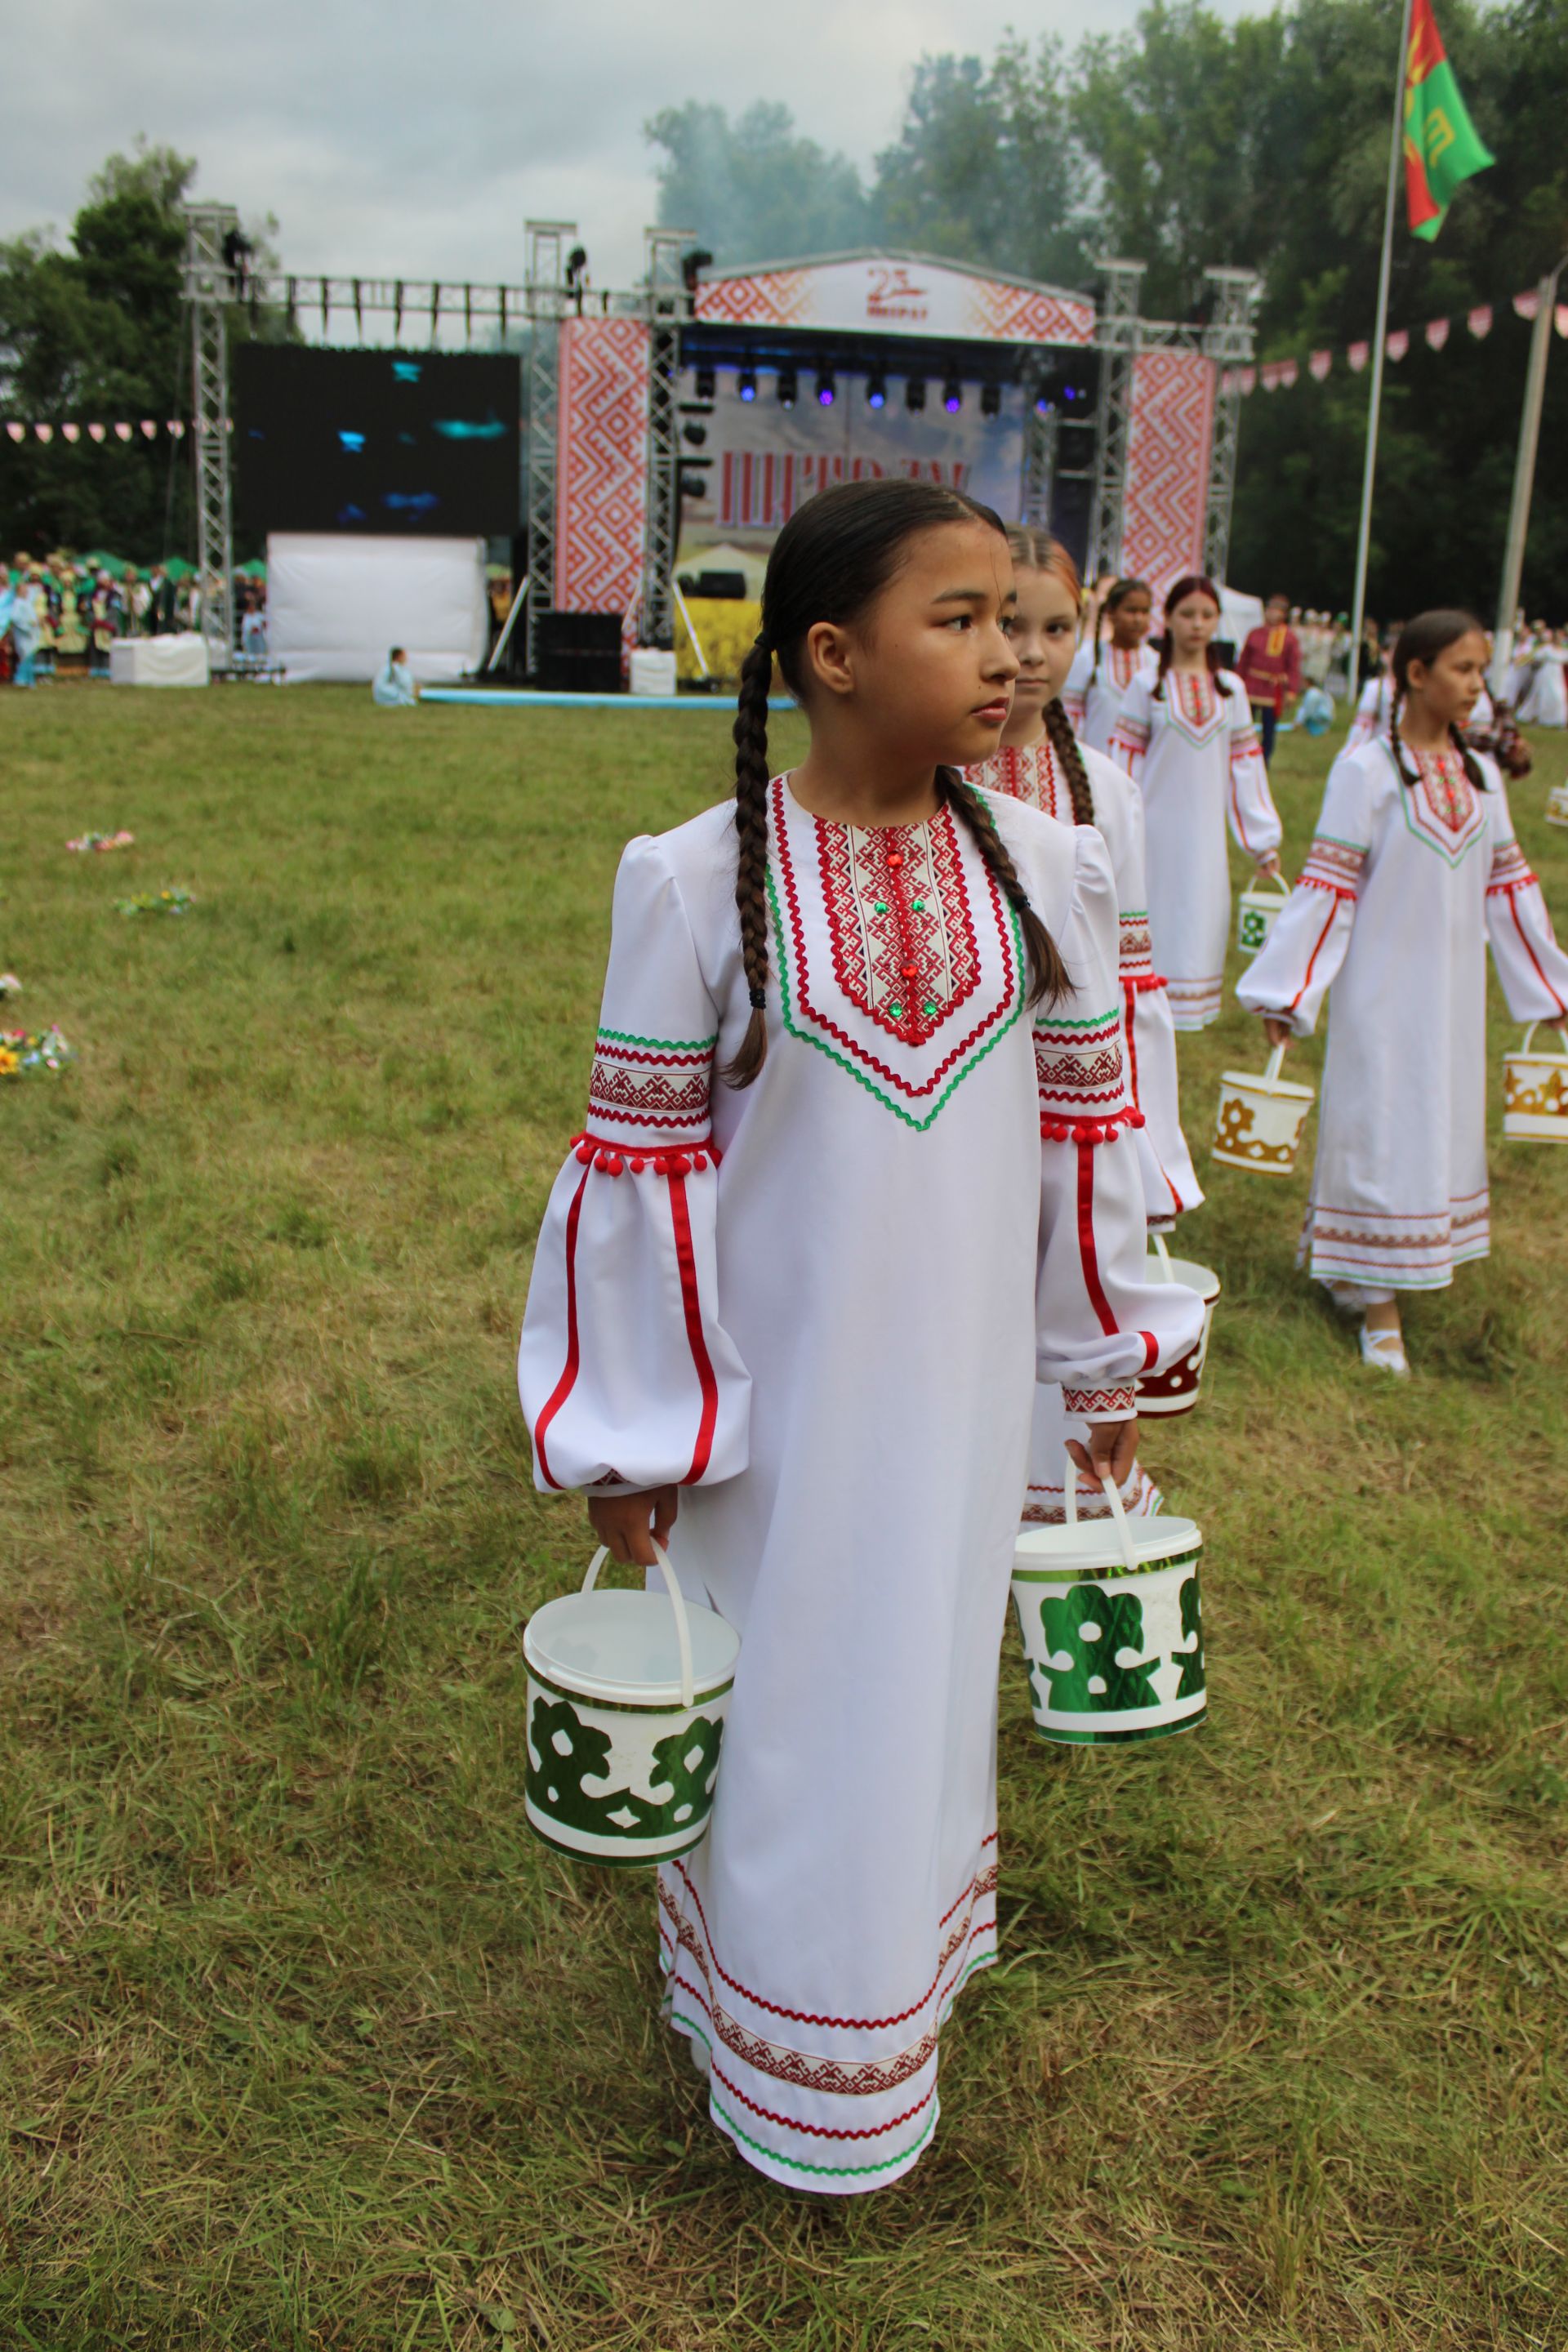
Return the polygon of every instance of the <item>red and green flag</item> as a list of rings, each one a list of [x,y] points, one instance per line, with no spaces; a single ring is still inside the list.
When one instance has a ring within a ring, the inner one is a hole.
[[[1408,51],[1405,58],[1403,141],[1409,226],[1415,235],[1429,241],[1436,237],[1455,193],[1462,182],[1495,163],[1474,130],[1436,26],[1430,0],[1415,0]]]

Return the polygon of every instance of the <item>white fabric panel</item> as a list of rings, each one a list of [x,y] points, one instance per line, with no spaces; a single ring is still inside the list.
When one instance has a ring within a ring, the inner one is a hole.
[[[479,665],[487,648],[488,619],[483,540],[334,534],[278,533],[268,538],[268,639],[271,660],[283,666],[287,684],[322,682],[370,683],[395,645],[405,648],[417,683],[450,682]]]
[[[115,685],[173,687],[205,687],[210,680],[206,642],[199,633],[187,632],[143,639],[116,640],[110,647],[110,679]]]

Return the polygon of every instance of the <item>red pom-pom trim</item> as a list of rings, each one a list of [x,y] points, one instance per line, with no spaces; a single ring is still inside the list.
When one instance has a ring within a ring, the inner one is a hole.
[[[586,1165],[595,1158],[595,1147],[584,1138],[576,1144],[574,1156],[580,1163]]]

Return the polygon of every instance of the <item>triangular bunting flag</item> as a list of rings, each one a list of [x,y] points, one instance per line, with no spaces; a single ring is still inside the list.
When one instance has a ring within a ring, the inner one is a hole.
[[[1279,380],[1282,388],[1293,388],[1299,380],[1299,362],[1291,358],[1281,364]]]
[[[1491,305],[1484,305],[1471,310],[1468,314],[1467,324],[1471,336],[1479,340],[1483,339],[1489,333],[1493,320],[1493,312]]]
[[[1314,381],[1321,383],[1324,381],[1331,369],[1333,354],[1331,350],[1320,350],[1312,352],[1309,360],[1309,370]]]
[[[1429,320],[1425,329],[1425,340],[1428,347],[1435,351],[1442,351],[1448,338],[1450,322],[1447,318]]]
[[[1359,341],[1350,345],[1347,352],[1348,364],[1352,372],[1359,373],[1365,369],[1370,354],[1370,341]]]
[[[54,431],[53,425],[46,423],[36,423],[34,428],[35,434],[39,440],[47,444],[52,442]]]
[[[89,424],[88,429],[89,436],[94,442],[101,444],[105,440],[107,428],[100,423]]]
[[[14,442],[21,442],[26,436],[26,424],[11,420],[6,425],[7,434]]]
[[[157,429],[156,423],[152,420],[143,419],[140,421],[140,428],[144,437],[150,440],[155,438]]]
[[[1245,395],[1252,394],[1257,387],[1258,373],[1256,368],[1248,366],[1238,371],[1238,383],[1241,393]]]
[[[112,427],[117,437],[123,442],[129,442],[132,436],[132,427],[129,423],[118,422]]]
[[[1260,381],[1265,392],[1271,392],[1279,387],[1283,377],[1283,362],[1275,362],[1263,364],[1260,370]]]
[[[1387,336],[1385,348],[1388,358],[1396,362],[1403,360],[1408,351],[1409,343],[1408,331],[1399,330],[1392,332]]]
[[[66,422],[60,427],[63,437],[69,443],[74,444],[79,440],[81,430],[80,425],[73,422]]]
[[[1555,306],[1555,321],[1556,331],[1560,336],[1568,339],[1568,304],[1560,303]]]
[[[1540,305],[1539,289],[1532,289],[1512,297],[1512,306],[1517,316],[1527,321],[1533,321],[1539,310]]]
[[[167,429],[171,436],[177,439],[184,436],[185,426],[183,420],[170,420]]]

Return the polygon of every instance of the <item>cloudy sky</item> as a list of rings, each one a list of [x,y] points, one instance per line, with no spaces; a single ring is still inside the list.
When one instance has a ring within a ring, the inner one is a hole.
[[[639,268],[641,226],[653,217],[655,194],[642,124],[657,109],[697,97],[738,110],[761,95],[788,104],[804,131],[866,163],[896,131],[911,67],[923,52],[992,47],[1005,21],[953,0],[158,0],[154,7],[113,5],[110,0],[47,0],[6,43],[0,113],[0,236],[47,223],[63,231],[97,163],[142,133],[199,157],[198,194],[279,218],[282,264],[295,271],[517,281],[522,273],[522,222],[531,215],[577,222],[598,284],[628,284]],[[1021,32],[1110,30],[1131,23],[1137,0],[1031,0],[1015,17]]]

